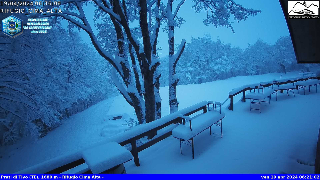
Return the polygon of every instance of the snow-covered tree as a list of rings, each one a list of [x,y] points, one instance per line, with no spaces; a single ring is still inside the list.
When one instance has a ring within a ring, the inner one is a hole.
[[[224,44],[221,40],[213,41],[209,35],[199,38],[192,38],[190,43],[187,43],[185,50],[181,57],[177,66],[177,74],[181,81],[179,82],[183,84],[196,83],[201,83],[213,81],[219,79],[223,79],[240,74],[241,70],[242,60],[241,58],[242,54],[242,50],[238,48],[231,47],[231,44]],[[207,50],[210,49],[210,51]]]
[[[203,11],[207,11],[207,16],[203,23],[208,26],[212,24],[216,27],[223,26],[230,28],[234,32],[233,26],[231,24],[235,21],[239,22],[239,21],[247,19],[249,16],[253,16],[261,11],[246,8],[236,3],[232,0],[193,0],[194,4],[193,7],[197,13]],[[177,16],[179,9],[184,4],[185,0],[178,1],[179,3],[174,11],[172,8],[174,0],[168,0],[167,11],[167,17],[169,33],[168,32],[169,42],[169,97],[170,113],[176,112],[178,109],[178,103],[176,95],[176,87],[178,83],[179,79],[176,75],[176,66],[179,59],[185,47],[185,40],[182,40],[181,44],[178,49],[176,54],[174,54],[174,26],[180,26],[183,21],[183,18]]]
[[[51,30],[48,34],[36,34],[24,33],[17,38],[11,38],[0,32],[0,52],[1,56],[0,75],[0,135],[2,144],[8,144],[13,143],[22,136],[31,134],[37,137],[43,137],[49,131],[58,125],[61,119],[78,112],[99,101],[107,97],[107,93],[112,91],[110,84],[111,79],[108,80],[108,68],[107,63],[100,58],[94,50],[78,40],[82,39],[75,33],[66,36],[67,32],[57,26]]]
[[[159,91],[159,82],[160,74],[157,70],[160,63],[157,57],[157,40],[160,26],[162,21],[168,19],[168,8],[158,0],[141,0],[137,1],[129,0],[94,0],[90,1],[76,0],[63,0],[61,8],[63,9],[62,13],[57,13],[43,14],[43,16],[56,16],[64,18],[79,28],[87,32],[93,45],[101,56],[105,59],[112,65],[114,70],[113,79],[119,91],[130,105],[134,107],[136,115],[140,123],[152,121],[159,117],[159,109],[161,106]],[[222,0],[218,1],[212,1],[208,7],[205,1],[195,1],[195,8],[197,12],[202,9],[209,10],[208,8],[214,8],[218,11],[210,10],[213,13],[211,18],[208,17],[208,24],[216,16],[223,16],[223,18],[219,18],[219,23],[211,22],[216,25],[224,25],[228,26],[230,15],[234,15],[235,19],[240,20],[246,19],[250,15],[256,14],[258,11],[246,9],[236,4],[232,1],[226,1]],[[115,33],[116,41],[114,45],[115,53],[108,52],[105,48],[106,43],[100,41],[104,39],[102,39],[94,33],[92,28],[85,13],[86,3],[93,3],[103,15],[100,17],[109,18],[108,22]],[[138,28],[133,26],[134,22],[139,22]],[[177,11],[171,12],[174,16]],[[229,14],[225,17],[222,15]]]
[[[281,72],[286,73],[286,72],[294,69],[297,63],[291,39],[289,36],[285,36],[287,37],[280,37],[276,42],[274,45],[274,49],[273,53],[275,62],[278,66],[278,68]]]
[[[260,39],[258,39],[254,44],[250,46],[245,50],[243,54],[244,62],[246,66],[247,74],[251,75],[268,73],[273,71],[275,70],[270,67],[273,66],[273,54],[272,56],[273,51],[272,46],[266,43]]]

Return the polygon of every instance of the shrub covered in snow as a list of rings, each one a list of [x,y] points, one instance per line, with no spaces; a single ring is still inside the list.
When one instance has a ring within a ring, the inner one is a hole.
[[[283,73],[304,69],[305,70],[309,70],[308,65],[298,65],[296,59],[290,37],[280,37],[274,45],[267,44],[261,40],[257,40],[253,45],[250,45],[244,50],[237,47],[233,47],[229,44],[224,43],[219,40],[213,41],[209,35],[206,36],[199,38],[192,38],[191,42],[187,43],[185,50],[180,59],[177,65],[177,73],[180,80],[178,84],[198,84],[213,81],[219,79],[225,79],[231,77],[247,75],[254,75],[278,72]],[[162,72],[161,81],[163,86],[168,84],[168,73],[166,68],[168,62],[167,58],[163,58],[161,64],[160,68]]]
[[[29,33],[22,34],[19,38],[7,42],[7,37],[0,38],[0,48],[5,50],[0,52],[6,55],[1,55],[0,76],[0,144],[4,145],[14,143],[23,136],[31,135],[36,138],[45,136],[50,131],[59,125],[61,120],[81,111],[102,100],[108,97],[108,95],[116,92],[109,75],[109,66],[106,61],[99,57],[94,49],[81,41],[78,34],[72,31],[68,32],[61,28],[55,27],[45,36],[47,41],[43,41],[43,36],[33,36]]]

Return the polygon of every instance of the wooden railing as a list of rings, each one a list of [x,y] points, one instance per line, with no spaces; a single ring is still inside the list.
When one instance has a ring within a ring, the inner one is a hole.
[[[245,102],[245,92],[248,90],[254,90],[258,89],[262,87],[267,87],[277,85],[277,86],[285,84],[294,83],[300,81],[304,81],[310,79],[320,79],[319,77],[300,77],[296,78],[291,78],[278,80],[267,82],[263,82],[255,84],[245,85],[241,87],[234,89],[233,90],[229,92],[230,104],[228,108],[229,110],[233,110],[234,108],[233,103],[234,105],[233,100],[234,96],[235,96],[241,93],[243,94],[242,101]]]
[[[160,135],[157,132],[162,129],[171,125],[176,124],[182,121],[181,116],[188,116],[199,111],[203,110],[204,113],[207,112],[207,107],[208,101],[204,101],[197,104],[168,115],[162,118],[152,122],[146,124],[142,124],[137,126],[126,132],[119,135],[111,139],[116,142],[123,146],[128,145],[126,144],[131,144],[131,152],[134,157],[134,161],[137,166],[140,166],[139,160],[138,153],[147,148],[172,135],[172,129],[176,126],[173,126]],[[137,140],[151,134],[158,134],[158,135],[146,143],[140,146],[137,146]]]
[[[86,174],[92,173],[86,164],[82,156],[82,151],[86,149],[106,143],[111,142],[116,142],[123,146],[131,145],[130,150],[134,158],[134,163],[138,166],[140,165],[138,153],[147,148],[170,136],[172,133],[172,129],[178,125],[176,124],[182,122],[181,116],[188,116],[202,110],[204,113],[207,112],[207,101],[204,101],[197,104],[168,115],[162,118],[155,121],[149,123],[136,126],[125,132],[107,139],[92,146],[86,148],[80,151],[64,155],[41,163],[31,167],[25,169],[15,173],[22,174],[28,174],[32,173],[43,174],[57,174],[69,172],[74,172]],[[243,100],[245,96],[245,91],[259,88],[261,86],[266,87],[276,85],[284,84],[310,79],[320,79],[316,77],[309,78],[305,78],[293,79],[286,81],[286,80],[274,82],[269,82],[244,86],[236,89],[229,93],[229,97],[220,105],[223,105],[230,97],[230,104],[229,109],[233,110],[233,96],[234,96],[242,92],[243,94]],[[142,138],[151,134],[158,134],[143,145],[137,145],[137,141]],[[318,167],[318,172],[320,171],[319,164],[316,159],[316,170]],[[318,159],[320,159],[320,155],[317,154]],[[318,141],[318,149],[320,149],[319,146],[320,146]],[[320,150],[316,151],[320,154]]]
[[[32,173],[45,174],[58,174],[63,173],[67,171],[76,172],[86,174],[92,173],[86,164],[82,156],[82,152],[86,149],[106,143],[111,142],[116,142],[123,146],[132,145],[130,150],[134,158],[135,165],[140,166],[139,158],[138,153],[147,148],[170,136],[172,133],[172,129],[178,125],[176,124],[182,122],[181,116],[188,116],[202,110],[203,113],[207,112],[207,108],[208,102],[204,101],[190,107],[183,109],[152,122],[136,126],[125,132],[117,135],[95,144],[80,151],[73,153],[67,154],[25,169],[15,173],[22,174],[28,174]],[[137,140],[151,134],[157,134],[157,135],[144,144],[137,146]]]

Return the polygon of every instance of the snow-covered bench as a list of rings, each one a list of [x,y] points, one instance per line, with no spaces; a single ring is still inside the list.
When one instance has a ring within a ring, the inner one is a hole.
[[[131,153],[124,147],[115,142],[111,142],[105,144],[88,149],[82,152],[82,155],[86,163],[93,174],[109,174],[110,170],[114,170],[118,167],[122,165],[126,162],[131,160],[133,157]],[[120,172],[116,172],[116,173],[123,174],[125,173],[125,169],[123,167]]]
[[[316,79],[311,79],[309,80],[296,82],[295,85],[296,85],[296,89],[298,89],[298,90],[302,88],[304,91],[304,96],[305,94],[305,88],[308,87],[309,87],[309,93],[310,91],[311,86],[316,86],[316,93],[317,91],[317,85],[320,84],[320,80]]]
[[[221,137],[223,136],[222,129],[222,120],[225,116],[225,114],[221,111],[221,104],[217,102],[214,104],[213,102],[209,102],[208,106],[212,103],[213,107],[219,106],[220,107],[219,111],[214,110],[214,107],[210,112],[208,108],[208,111],[202,114],[196,116],[192,118],[188,116],[185,116],[181,115],[182,121],[182,123],[172,130],[172,136],[180,140],[180,151],[182,155],[182,151],[181,146],[182,141],[185,141],[190,143],[192,147],[192,156],[194,160],[194,137],[201,133],[202,132],[207,129],[210,129],[210,136],[211,134],[211,128],[214,124],[221,127]]]
[[[250,93],[246,95],[246,99],[250,99],[250,112],[252,109],[255,110],[259,110],[260,114],[261,112],[261,104],[262,102],[266,102],[266,98],[270,99],[269,100],[269,104],[270,104],[271,96],[274,92],[274,89],[270,88],[267,88],[263,90],[263,93]],[[258,108],[254,108],[253,109],[252,105],[258,105]]]

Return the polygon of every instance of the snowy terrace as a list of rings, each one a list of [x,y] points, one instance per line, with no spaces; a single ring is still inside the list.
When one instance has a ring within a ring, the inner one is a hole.
[[[320,118],[320,113],[317,108],[320,104],[320,96],[313,87],[310,93],[301,93],[295,97],[283,95],[278,96],[278,101],[272,98],[273,103],[264,105],[262,114],[249,111],[249,102],[237,102],[235,111],[230,111],[224,106],[223,110],[226,115],[224,122],[224,137],[220,138],[219,128],[212,128],[214,134],[210,136],[208,131],[203,132],[195,138],[195,160],[191,159],[191,147],[183,145],[183,156],[179,150],[179,141],[171,136],[144,150],[139,153],[140,164],[138,168],[132,160],[124,165],[128,173],[314,173],[314,166],[315,152]],[[75,154],[79,151],[94,144],[108,141],[100,134],[102,126],[109,127],[109,136],[120,128],[119,134],[109,138],[121,141],[127,137],[121,134],[123,127],[120,122],[105,120],[107,115],[123,113],[132,114],[133,109],[125,103],[123,97],[119,96],[100,103],[72,117],[60,127],[38,141],[25,144],[20,144],[1,150],[2,157],[0,161],[0,173],[12,173],[57,157],[63,154]],[[239,77],[197,85],[178,86],[178,98],[180,102],[180,108],[184,108],[205,100],[223,101],[230,91],[244,84],[253,84],[259,82],[266,82],[278,78],[280,74],[268,74],[259,76]],[[163,104],[164,115],[168,114],[167,109],[168,92],[166,87],[161,89]],[[168,115],[163,120],[147,125],[143,125],[136,128],[142,131],[158,124],[166,123],[172,115]],[[139,131],[126,131],[130,135]],[[298,75],[293,73],[288,75],[288,78]],[[241,97],[236,96],[234,100],[240,100]]]

